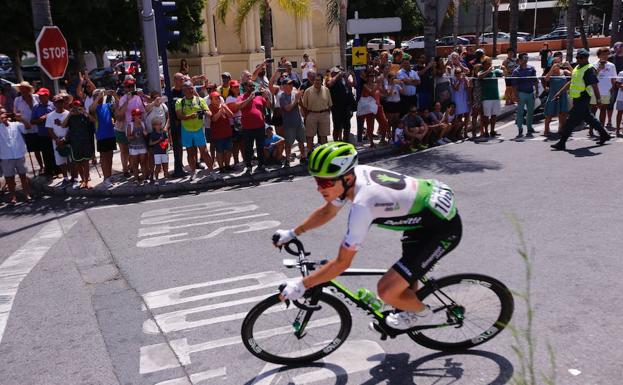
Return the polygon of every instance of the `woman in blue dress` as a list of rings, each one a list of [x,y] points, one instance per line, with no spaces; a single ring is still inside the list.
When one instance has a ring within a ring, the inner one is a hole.
[[[557,94],[560,89],[566,84],[567,80],[571,74],[570,71],[561,69],[560,59],[556,58],[550,70],[545,77],[547,84],[549,84],[549,92],[545,107],[544,136],[550,136],[550,123],[553,117],[558,116],[559,122],[559,128],[564,126],[569,109],[567,92],[561,94],[560,98],[553,100],[553,96]]]

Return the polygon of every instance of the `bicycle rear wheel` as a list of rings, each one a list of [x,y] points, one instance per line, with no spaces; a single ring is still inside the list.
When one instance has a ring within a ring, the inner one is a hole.
[[[244,345],[253,355],[267,362],[284,365],[293,365],[311,362],[319,359],[329,354],[339,347],[346,339],[350,332],[352,323],[350,312],[342,302],[333,296],[320,292],[315,298],[306,300],[304,304],[308,306],[320,306],[317,310],[301,310],[291,303],[287,308],[285,303],[280,301],[278,293],[264,300],[251,309],[243,322],[241,332]],[[301,326],[305,332],[300,334]]]
[[[502,331],[506,327],[512,316],[514,308],[514,301],[511,293],[505,285],[493,278],[478,274],[459,274],[441,278],[431,285],[426,285],[418,291],[418,297],[432,309],[434,314],[430,324],[448,325],[435,328],[414,331],[407,334],[417,343],[431,349],[446,351],[464,350],[481,344],[491,339]]]

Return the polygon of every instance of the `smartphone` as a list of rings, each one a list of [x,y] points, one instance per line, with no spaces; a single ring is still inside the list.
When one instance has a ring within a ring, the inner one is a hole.
[[[264,61],[267,63],[272,63],[274,62],[274,58],[269,58]]]
[[[260,91],[256,91],[255,94],[255,96],[261,96],[264,94]]]
[[[283,67],[279,67],[277,70],[282,73],[285,73],[286,72],[286,68]]]

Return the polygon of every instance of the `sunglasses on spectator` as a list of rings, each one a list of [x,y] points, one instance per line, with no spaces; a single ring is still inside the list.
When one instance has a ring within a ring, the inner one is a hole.
[[[329,188],[334,187],[337,181],[337,179],[330,179],[326,178],[314,177],[318,187],[322,188],[320,189],[325,189]]]

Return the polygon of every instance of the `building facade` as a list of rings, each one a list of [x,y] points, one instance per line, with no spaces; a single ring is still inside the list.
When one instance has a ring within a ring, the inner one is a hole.
[[[240,36],[236,32],[234,18],[237,11],[231,8],[224,23],[216,18],[216,0],[207,0],[204,14],[203,34],[206,40],[195,46],[189,54],[171,53],[169,57],[169,66],[171,74],[178,71],[181,57],[186,58],[192,75],[205,74],[210,81],[219,81],[221,72],[230,72],[234,78],[238,78],[243,70],[253,71],[265,58],[263,47],[261,43],[260,11],[258,6],[252,10],[242,26]],[[284,55],[290,62],[300,63],[305,52],[315,59],[319,69],[329,68],[339,63],[339,32],[337,27],[329,29],[327,25],[326,4],[323,0],[311,0],[311,6],[308,14],[303,17],[294,17],[279,6],[278,2],[272,2],[272,30],[273,36],[272,55],[277,60]]]

